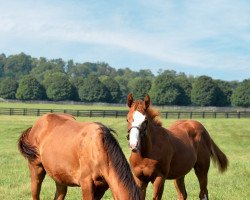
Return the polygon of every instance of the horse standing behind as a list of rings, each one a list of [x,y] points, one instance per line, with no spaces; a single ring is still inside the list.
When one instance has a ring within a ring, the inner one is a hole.
[[[28,159],[28,163],[31,177],[31,190],[33,200],[38,200],[42,183],[46,173],[53,178],[56,184],[55,200],[64,199],[67,192],[67,186],[80,186],[82,190],[82,197],[84,200],[101,199],[108,187],[110,187],[114,199],[140,200],[140,191],[135,182],[128,163],[117,142],[111,133],[112,130],[99,123],[87,122],[77,122],[72,116],[63,114],[46,114],[39,119],[32,127],[23,132],[19,140],[18,146],[21,153],[24,157]]]
[[[204,200],[208,200],[207,177],[210,164],[210,156],[218,166],[220,172],[224,172],[227,168],[228,164],[228,160],[226,156],[218,147],[211,138],[202,124],[193,120],[178,120],[168,129],[163,128],[161,123],[158,118],[158,112],[150,107],[150,98],[147,94],[144,101],[140,100],[133,101],[132,94],[128,94],[127,105],[130,109],[127,116],[128,126],[128,137],[131,150],[130,163],[135,176],[136,182],[143,192],[143,196],[145,199],[147,184],[152,181],[154,192],[153,199],[161,199],[163,192],[165,179],[175,179],[175,185],[178,195],[178,199],[187,199],[187,194],[184,182],[185,175],[193,168],[198,179],[200,187],[200,192],[199,197]]]

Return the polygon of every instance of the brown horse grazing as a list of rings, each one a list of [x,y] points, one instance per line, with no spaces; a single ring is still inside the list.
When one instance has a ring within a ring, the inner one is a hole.
[[[114,199],[120,199],[137,200],[141,199],[140,194],[140,190],[135,182],[129,165],[118,143],[112,134],[112,130],[99,123],[89,122],[77,122],[72,116],[63,114],[46,114],[39,119],[32,127],[23,132],[19,140],[19,149],[23,156],[28,159],[28,163],[31,177],[31,188],[33,200],[39,199],[41,185],[46,173],[52,177],[56,184],[55,200],[64,199],[67,192],[67,186],[80,186],[82,190],[82,197],[84,200],[101,199],[108,187],[110,188]]]
[[[128,126],[128,137],[131,150],[130,163],[138,186],[142,189],[144,199],[146,194],[146,189],[149,182],[152,182],[154,191],[153,199],[161,199],[163,192],[165,179],[175,179],[175,185],[178,195],[178,199],[186,199],[187,195],[184,182],[185,175],[193,168],[200,184],[200,192],[199,197],[204,200],[208,200],[207,178],[210,162],[210,156],[218,164],[218,168],[222,172],[226,170],[228,165],[228,160],[224,153],[221,151],[211,138],[203,125],[196,121],[190,120],[181,120],[177,121],[168,129],[163,128],[161,123],[158,118],[158,112],[150,107],[150,98],[147,94],[144,101],[140,100],[133,101],[132,94],[128,94],[127,105],[130,109],[127,116]]]

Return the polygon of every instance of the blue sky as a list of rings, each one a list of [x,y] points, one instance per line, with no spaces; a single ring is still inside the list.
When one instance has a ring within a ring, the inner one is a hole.
[[[208,75],[215,79],[230,80],[242,80],[250,77],[250,0],[188,0],[128,0],[124,1],[112,0],[70,0],[66,1],[52,0],[13,0],[9,1],[0,0],[0,53],[5,53],[7,56],[23,52],[34,57],[61,58],[66,61],[72,59],[76,62],[106,62],[111,66],[118,69],[128,67],[136,71],[143,69],[149,69],[156,74],[161,69],[173,70],[195,76]]]

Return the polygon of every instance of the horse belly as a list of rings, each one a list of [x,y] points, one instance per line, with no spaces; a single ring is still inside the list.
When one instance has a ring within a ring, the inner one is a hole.
[[[178,155],[174,156],[172,160],[171,160],[169,172],[167,178],[168,179],[175,179],[183,176],[187,174],[193,168],[195,164],[197,159],[196,154],[192,153],[187,153],[180,155]]]
[[[73,158],[75,157],[66,153],[62,154],[61,153],[57,153],[50,150],[51,151],[43,151],[42,155],[41,156],[42,164],[45,169],[46,172],[52,179],[58,183],[65,185],[72,186],[79,186],[78,179],[79,181],[79,176],[80,176],[78,171],[79,167],[79,163],[77,159]]]

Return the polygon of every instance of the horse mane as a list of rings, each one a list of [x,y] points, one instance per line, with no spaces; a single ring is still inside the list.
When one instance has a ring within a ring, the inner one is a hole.
[[[159,111],[154,108],[150,105],[146,111],[147,117],[151,119],[152,122],[157,126],[162,126],[162,121],[161,123]]]
[[[104,147],[106,150],[108,154],[108,156],[117,173],[117,174],[123,183],[125,187],[130,189],[131,193],[130,194],[130,199],[133,200],[139,200],[140,198],[140,191],[134,180],[134,178],[132,174],[131,169],[128,163],[126,158],[123,153],[119,144],[115,138],[112,133],[116,132],[112,129],[107,127],[100,123],[96,122],[100,127],[103,133],[103,137]]]

